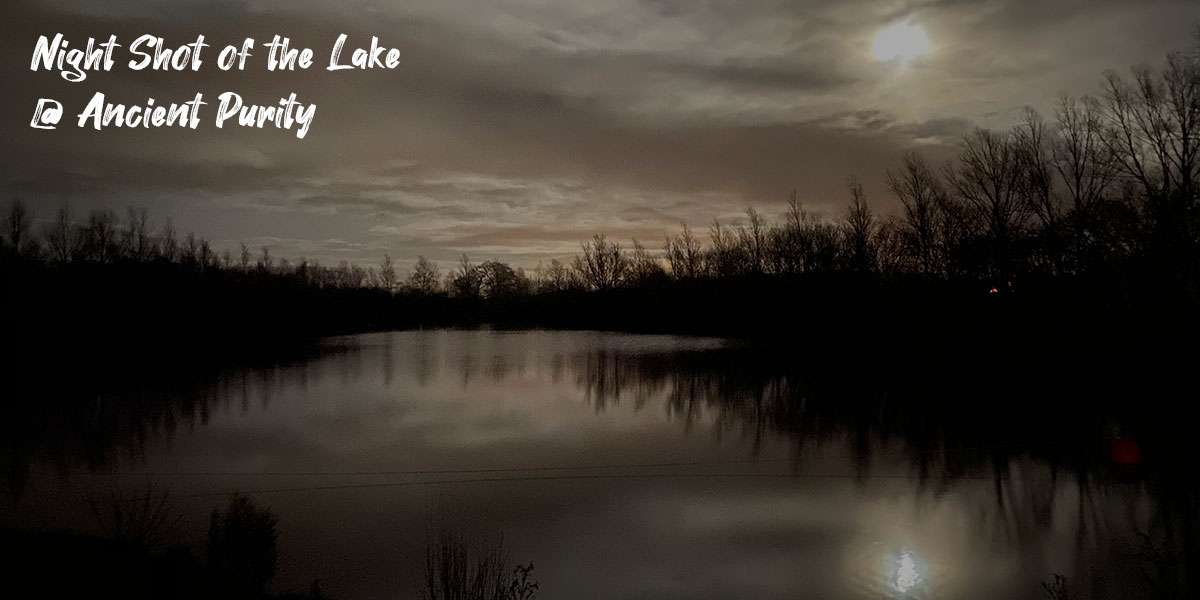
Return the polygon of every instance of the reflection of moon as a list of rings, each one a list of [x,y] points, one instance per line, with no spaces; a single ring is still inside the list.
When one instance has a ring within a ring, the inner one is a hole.
[[[931,48],[930,42],[922,26],[905,23],[896,23],[882,30],[875,36],[873,48],[873,55],[876,60],[883,61],[898,60],[902,62],[907,62],[926,54]]]
[[[918,542],[907,535],[895,541],[870,541],[859,538],[847,545],[841,585],[846,597],[897,600],[913,600],[959,596],[946,594],[946,582],[947,564],[930,560],[936,557],[936,549],[923,544],[907,545]]]
[[[894,584],[896,589],[899,593],[904,594],[915,587],[919,581],[919,577],[916,560],[911,550],[905,548],[900,551],[895,572],[895,579]]]

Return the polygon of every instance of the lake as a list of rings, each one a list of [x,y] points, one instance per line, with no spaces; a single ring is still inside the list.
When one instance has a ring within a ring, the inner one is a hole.
[[[279,569],[273,589],[306,589],[314,578],[339,599],[414,597],[427,542],[436,523],[452,523],[473,539],[502,538],[515,563],[534,563],[540,598],[602,599],[643,598],[1044,598],[1043,584],[1063,574],[1079,598],[1133,597],[1131,590],[1166,589],[1176,584],[1160,556],[1194,531],[1192,480],[1173,490],[1122,457],[1116,440],[1128,431],[1104,409],[1080,414],[1078,394],[1099,393],[1070,385],[1035,394],[961,375],[914,373],[912,382],[801,363],[775,352],[717,339],[582,332],[412,331],[331,338],[301,357],[186,377],[170,375],[113,381],[63,410],[34,411],[8,434],[2,526],[98,531],[88,500],[111,490],[169,489],[171,506],[181,515],[178,534],[201,554],[210,512],[239,490],[272,510],[279,522]],[[1042,396],[1065,394],[1070,410],[1047,406]]]

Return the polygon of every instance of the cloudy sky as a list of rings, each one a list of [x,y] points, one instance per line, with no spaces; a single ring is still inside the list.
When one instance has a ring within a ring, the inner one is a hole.
[[[96,206],[145,206],[160,224],[166,217],[223,247],[268,245],[276,255],[369,263],[388,253],[404,263],[422,255],[448,263],[464,252],[477,260],[496,258],[527,266],[573,253],[594,231],[655,246],[682,221],[703,228],[715,217],[735,223],[747,206],[778,215],[793,188],[812,209],[835,215],[844,203],[843,179],[859,175],[875,208],[889,212],[896,204],[883,187],[884,175],[908,149],[920,149],[937,162],[952,156],[958,136],[976,126],[1007,127],[1026,103],[1048,112],[1057,92],[1095,93],[1102,70],[1160,61],[1167,51],[1188,47],[1200,15],[1198,0],[601,0],[213,1],[137,0],[104,4],[80,0],[8,0],[0,28],[4,93],[0,95],[0,194],[24,199],[44,219],[66,200],[77,214]],[[73,118],[97,90],[116,103],[183,102],[202,92],[210,104],[198,129],[78,129]],[[62,32],[74,48],[115,33],[122,44],[117,67],[69,84],[56,73],[29,69],[37,36]],[[304,140],[285,130],[212,127],[216,96],[234,90],[249,103],[274,104],[294,91],[300,102],[319,106]],[[267,73],[261,47],[242,72],[215,69],[215,49],[253,36],[260,44],[278,33],[314,50],[316,65],[305,72]],[[128,43],[143,33],[160,35],[173,47],[206,35],[206,62],[199,72],[134,72],[122,67]],[[371,35],[402,52],[396,70],[325,72],[330,49],[339,33],[349,33],[348,49],[369,45]],[[898,22],[923,27],[931,48],[915,60],[875,60],[877,34]],[[62,100],[68,117],[53,132],[28,127],[33,109],[41,96]]]

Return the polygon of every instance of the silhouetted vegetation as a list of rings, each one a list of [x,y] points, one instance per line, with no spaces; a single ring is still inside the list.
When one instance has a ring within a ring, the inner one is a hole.
[[[214,510],[211,515],[207,544],[208,566],[219,578],[227,596],[236,597],[255,597],[263,594],[269,581],[275,576],[277,559],[277,520],[269,511],[258,507],[248,496],[234,495],[224,513]]]
[[[469,539],[461,532],[444,523],[427,543],[424,570],[421,577],[419,596],[422,600],[533,600],[539,586],[532,576],[533,564],[512,566],[502,538],[495,542],[485,539]]]
[[[1015,320],[1128,321],[1155,314],[1163,326],[1191,325],[1200,293],[1200,220],[1197,185],[1200,162],[1200,66],[1195,52],[1171,54],[1160,68],[1136,67],[1129,77],[1106,72],[1101,97],[1061,96],[1050,119],[1028,108],[1017,126],[1005,131],[977,130],[962,137],[957,158],[940,168],[913,151],[887,173],[889,190],[901,204],[897,215],[877,214],[856,178],[848,179],[848,208],[827,218],[804,206],[794,191],[776,223],[751,208],[739,223],[712,222],[703,241],[687,224],[656,251],[635,240],[629,248],[600,234],[583,244],[578,256],[541,265],[531,273],[494,260],[475,264],[465,255],[444,277],[437,265],[421,256],[406,277],[388,255],[377,268],[276,258],[268,247],[218,250],[190,233],[182,237],[169,221],[154,228],[145,209],[129,209],[123,217],[106,208],[75,216],[66,204],[36,228],[28,207],[15,200],[5,216],[0,257],[5,285],[5,327],[26,355],[96,352],[119,339],[153,356],[178,340],[221,341],[286,340],[344,332],[429,326],[563,327],[734,334],[819,335],[805,314],[821,314],[865,333],[886,326],[897,319],[925,321],[924,335],[965,326],[985,329],[1003,301],[1023,298]]]
[[[326,600],[316,579],[307,595],[293,593],[278,595],[269,593],[266,586],[275,573],[277,532],[275,516],[246,496],[234,495],[224,513],[214,510],[207,545],[207,561],[199,561],[173,526],[175,520],[168,493],[156,494],[151,486],[142,494],[126,494],[116,491],[102,502],[91,502],[102,534],[95,537],[67,531],[36,531],[0,530],[0,547],[6,556],[7,590],[27,590],[42,598],[106,597],[160,599],[201,599],[220,598]]]
[[[5,582],[8,590],[36,584],[42,597],[205,598],[328,600],[316,578],[306,595],[297,593],[271,594],[267,586],[276,573],[278,532],[276,516],[247,496],[234,493],[224,511],[213,509],[206,544],[206,561],[198,561],[173,525],[179,520],[170,506],[170,493],[155,493],[153,486],[147,486],[144,493],[126,494],[115,489],[102,501],[90,501],[102,534],[98,536],[81,535],[67,530],[42,532],[0,529],[0,548],[8,555],[11,577]],[[445,522],[427,542],[425,567],[417,596],[429,600],[533,600],[538,589],[532,563],[512,565],[502,540],[470,539]]]
[[[108,493],[99,498],[88,497],[88,502],[103,537],[126,542],[148,550],[157,550],[176,537],[180,516],[173,511],[170,505],[170,494],[166,491],[156,493],[153,485],[148,485],[141,494],[129,494],[114,486]]]

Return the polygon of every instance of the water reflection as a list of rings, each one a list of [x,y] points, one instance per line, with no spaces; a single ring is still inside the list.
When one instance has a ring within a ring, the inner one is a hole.
[[[1195,591],[1196,475],[1176,424],[1157,419],[1152,398],[1131,408],[1121,402],[1133,383],[1108,377],[1061,382],[987,379],[985,370],[949,369],[925,372],[876,366],[801,363],[781,353],[709,340],[586,333],[412,332],[335,339],[310,354],[255,365],[160,373],[103,373],[44,380],[4,408],[5,486],[12,490],[3,525],[88,524],[86,514],[68,498],[107,477],[154,480],[172,486],[183,508],[203,517],[212,499],[235,489],[260,493],[281,516],[283,579],[304,583],[318,576],[339,597],[371,597],[404,591],[419,540],[411,539],[432,503],[448,502],[480,528],[506,528],[516,553],[537,563],[545,597],[693,597],[1036,598],[1055,572],[1067,575],[1073,597],[1187,597]],[[1145,463],[1130,471],[1112,460],[1116,435],[1133,431],[1144,441]]]
[[[904,596],[916,591],[920,581],[917,559],[912,551],[907,548],[902,548],[894,560],[894,571],[893,586],[897,593]]]

